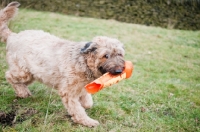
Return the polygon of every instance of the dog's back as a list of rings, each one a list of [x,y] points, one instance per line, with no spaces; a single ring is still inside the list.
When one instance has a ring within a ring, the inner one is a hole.
[[[63,58],[64,55],[68,53],[68,48],[65,46],[70,46],[73,42],[68,41],[55,36],[41,30],[26,30],[20,32],[16,34],[11,33],[7,39],[6,45],[7,53],[7,61],[9,65],[9,67],[13,67],[16,63],[18,67],[24,71],[27,71],[35,76],[33,78],[44,83],[48,85],[56,87],[58,80],[61,76],[59,69],[61,66],[62,61],[58,59]],[[57,82],[53,81],[57,80]],[[67,57],[66,60],[67,62]]]

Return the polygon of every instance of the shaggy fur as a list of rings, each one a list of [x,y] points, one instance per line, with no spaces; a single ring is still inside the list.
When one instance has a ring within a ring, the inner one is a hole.
[[[120,74],[124,68],[124,53],[123,44],[116,39],[100,36],[101,37],[96,37],[90,42],[74,42],[65,40],[39,30],[26,30],[19,33],[13,33],[7,26],[8,21],[13,18],[17,11],[17,7],[21,4],[17,2],[12,2],[0,12],[0,36],[2,41],[6,43],[6,47],[7,53],[6,57],[9,69],[6,73],[6,79],[13,87],[17,96],[23,98],[30,96],[31,94],[27,86],[35,80],[39,81],[58,90],[58,92],[66,109],[71,116],[73,121],[89,127],[96,126],[100,123],[99,122],[87,116],[85,109],[92,107],[93,103],[91,95],[86,92],[84,86],[108,71],[112,74]]]

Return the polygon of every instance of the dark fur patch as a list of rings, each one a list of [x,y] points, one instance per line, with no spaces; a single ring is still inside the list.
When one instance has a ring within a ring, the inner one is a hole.
[[[94,51],[98,48],[94,47],[88,48],[91,46],[92,42],[87,42],[89,43],[86,43],[84,47],[81,49],[81,53],[86,53]]]
[[[83,54],[85,50],[90,46],[92,42],[89,42],[85,44],[85,45],[81,50],[81,51]]]

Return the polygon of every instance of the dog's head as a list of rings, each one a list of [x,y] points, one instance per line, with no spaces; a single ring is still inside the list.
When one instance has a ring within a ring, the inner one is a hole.
[[[123,45],[119,40],[112,38],[102,36],[100,37],[96,37],[90,42],[86,43],[84,47],[81,49],[81,53],[85,55],[89,69],[93,72],[95,77],[98,77],[107,72],[112,73],[110,74],[116,75],[122,73],[124,69],[124,63],[125,65],[124,57],[125,51],[124,53]]]

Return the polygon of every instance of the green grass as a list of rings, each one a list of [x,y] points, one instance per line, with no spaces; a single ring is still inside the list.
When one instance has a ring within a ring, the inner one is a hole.
[[[14,125],[10,126],[6,126],[0,125],[0,131],[21,131],[36,132],[40,131],[45,132],[56,132],[60,131],[79,132],[129,132],[136,131],[141,132],[145,131],[172,132],[181,132],[188,131],[195,132],[200,131],[200,31],[191,31],[171,30],[154,27],[148,27],[140,25],[122,23],[111,20],[105,20],[77,17],[45,12],[39,12],[21,9],[15,20],[10,24],[10,28],[16,32],[29,29],[41,29],[63,38],[76,41],[89,41],[94,37],[98,35],[108,36],[117,38],[124,43],[126,52],[125,60],[131,60],[134,64],[134,72],[131,78],[120,82],[93,95],[94,103],[93,108],[87,110],[88,115],[100,122],[100,126],[93,128],[89,128],[73,123],[65,110],[57,93],[53,90],[52,96],[50,99],[51,88],[39,83],[34,83],[29,87],[33,94],[32,97],[24,99],[16,99],[13,89],[7,82],[5,78],[5,73],[7,68],[6,59],[6,48],[5,44],[0,43],[0,112],[8,113],[15,109],[17,116]]]

